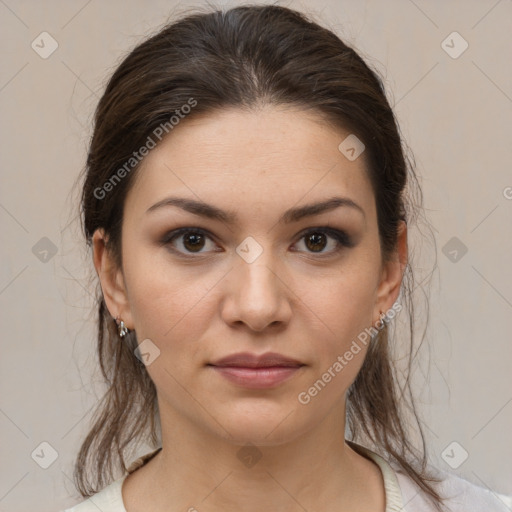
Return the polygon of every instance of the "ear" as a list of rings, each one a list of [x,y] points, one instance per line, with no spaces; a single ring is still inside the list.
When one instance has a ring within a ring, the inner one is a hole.
[[[101,285],[105,302],[110,313],[114,319],[118,316],[121,318],[128,329],[134,329],[133,324],[133,319],[131,313],[122,270],[115,265],[112,255],[106,248],[106,243],[108,239],[105,234],[103,229],[97,229],[94,233],[92,238],[94,263]]]
[[[384,313],[390,309],[396,301],[399,295],[403,276],[408,260],[407,229],[407,225],[404,221],[400,221],[399,228],[397,247],[390,261],[386,262],[383,267],[381,275],[381,280],[378,287],[374,312],[374,325],[379,319],[381,310]]]

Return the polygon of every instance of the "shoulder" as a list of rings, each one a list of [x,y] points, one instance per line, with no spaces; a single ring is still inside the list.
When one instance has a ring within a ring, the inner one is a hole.
[[[136,459],[128,468],[124,475],[110,484],[99,492],[80,503],[70,508],[64,510],[61,512],[126,512],[123,501],[122,494],[122,485],[127,476],[135,471],[144,465],[163,449],[160,447]]]
[[[450,512],[509,512],[512,505],[512,496],[505,495],[477,485],[457,475],[436,468],[430,470],[441,480],[438,487],[438,491],[444,499],[445,509]],[[433,512],[431,503],[414,481],[400,469],[394,466],[395,473],[402,492],[404,511],[425,512]]]
[[[123,502],[123,495],[122,491],[123,483],[126,477],[150,461],[163,447],[160,447],[140,457],[131,464],[125,474],[94,495],[71,508],[61,511],[64,512],[98,512],[99,509],[102,512],[127,512]]]
[[[61,512],[126,512],[126,510],[123,503],[121,490],[123,482],[127,475],[124,476],[113,482],[99,492],[80,503],[70,508],[66,509]]]

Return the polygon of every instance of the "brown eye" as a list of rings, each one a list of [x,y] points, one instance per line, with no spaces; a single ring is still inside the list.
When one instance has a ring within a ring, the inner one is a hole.
[[[320,255],[332,255],[337,253],[345,247],[350,248],[355,246],[355,242],[345,232],[326,227],[323,228],[319,228],[311,229],[302,235],[300,241],[304,240],[304,244],[306,248],[306,252],[312,253],[316,253]],[[323,250],[331,245],[331,249]]]
[[[214,237],[204,230],[199,228],[184,227],[173,231],[166,234],[161,241],[161,245],[168,246],[170,250],[183,256],[192,255],[205,255],[211,252],[219,252],[218,247],[214,241]],[[345,247],[350,248],[356,245],[352,238],[342,231],[327,227],[319,227],[303,233],[299,241],[304,243],[306,252],[323,256],[328,256],[336,254]]]
[[[199,250],[204,246],[204,237],[202,234],[193,232],[183,235],[183,244],[186,249],[192,252]]]
[[[314,232],[309,234],[305,236],[306,245],[311,251],[316,252],[320,252],[324,249],[327,244],[327,240],[326,236],[322,233],[318,232]]]
[[[215,252],[215,244],[211,236],[204,231],[198,228],[181,228],[165,235],[161,242],[162,245],[169,246],[173,251],[184,255],[191,254],[205,254],[208,252]],[[208,241],[210,241],[211,249],[208,248]]]

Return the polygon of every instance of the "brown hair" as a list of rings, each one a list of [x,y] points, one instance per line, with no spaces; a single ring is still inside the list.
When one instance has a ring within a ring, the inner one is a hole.
[[[420,209],[422,197],[413,166],[405,154],[397,122],[386,98],[382,80],[355,51],[331,31],[291,9],[273,5],[247,5],[229,9],[190,13],[167,25],[132,50],[113,73],[95,111],[94,128],[86,163],[81,200],[82,225],[88,245],[95,230],[103,228],[108,238],[107,245],[118,267],[122,268],[121,240],[124,200],[135,178],[139,164],[132,162],[133,170],[127,169],[126,163],[164,125],[169,128],[169,119],[185,105],[195,103],[189,117],[229,107],[248,110],[263,105],[287,105],[311,110],[323,116],[325,122],[356,135],[366,146],[367,170],[375,196],[380,240],[384,262],[396,249],[399,220],[410,223]],[[90,496],[112,481],[116,468],[126,471],[125,450],[136,442],[149,439],[152,446],[157,447],[159,422],[155,387],[144,366],[132,353],[137,346],[136,333],[131,331],[121,342],[98,285],[97,295],[98,331],[98,358],[107,389],[96,410],[92,428],[81,446],[75,465],[75,485],[83,497]],[[411,390],[410,377],[414,345],[414,310],[412,298],[413,269],[408,263],[402,280],[401,299],[408,313],[408,361],[402,387],[386,325],[371,343],[361,370],[347,393],[347,424],[354,442],[361,438],[374,449],[397,463],[425,492],[438,510],[442,509],[442,499],[433,483],[438,481],[427,472],[427,456],[424,437]],[[405,415],[410,413],[422,443],[421,451],[415,448],[409,423]]]

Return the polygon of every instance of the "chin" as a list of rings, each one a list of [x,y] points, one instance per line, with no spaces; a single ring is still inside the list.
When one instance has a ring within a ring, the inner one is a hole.
[[[245,445],[249,443],[260,446],[274,446],[292,441],[312,427],[305,418],[299,419],[296,413],[301,411],[294,403],[287,406],[276,403],[270,404],[254,403],[254,397],[252,403],[234,406],[229,411],[224,407],[217,409],[219,413],[215,415],[222,427],[215,422],[211,426],[221,438],[235,445]],[[311,423],[314,423],[314,418],[311,418]]]

